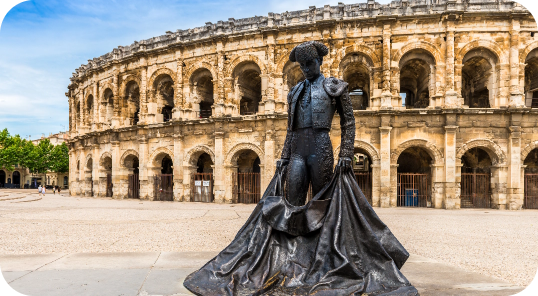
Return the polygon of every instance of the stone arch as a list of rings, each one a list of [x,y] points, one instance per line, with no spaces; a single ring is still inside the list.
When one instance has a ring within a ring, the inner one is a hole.
[[[205,68],[205,69],[209,70],[215,82],[218,76],[218,75],[213,65],[206,61],[196,61],[191,65],[184,71],[183,80],[184,78],[184,83],[189,83],[191,78],[195,71],[199,69]]]
[[[431,43],[424,41],[411,41],[405,45],[393,56],[392,61],[399,64],[401,59],[404,55],[412,50],[417,49],[421,49],[426,51],[430,53],[434,57],[436,65],[444,64],[441,52],[438,47]]]
[[[251,150],[257,154],[260,159],[261,164],[265,163],[264,162],[264,153],[262,149],[261,149],[257,146],[251,143],[239,143],[234,146],[227,154],[226,158],[225,159],[225,164],[228,165],[232,165],[236,162],[239,155],[238,151],[247,150]]]
[[[403,151],[409,148],[414,147],[420,147],[424,149],[430,155],[432,159],[434,164],[439,165],[443,165],[443,155],[439,149],[432,143],[424,139],[411,139],[400,144],[397,149],[394,150],[391,154],[391,165],[396,165],[399,157]]]
[[[91,153],[87,155],[86,156],[84,164],[84,168],[88,169],[88,165],[89,161],[91,160],[93,163],[93,156]],[[93,168],[93,164],[91,168],[89,168],[91,170]]]
[[[203,153],[207,153],[211,158],[212,162],[215,163],[215,155],[214,153],[208,146],[204,145],[197,145],[189,150],[186,154],[183,161],[184,165],[196,165],[199,156],[203,154]]]
[[[466,54],[475,49],[481,48],[481,47],[486,49],[492,52],[496,56],[498,61],[502,64],[504,63],[508,63],[507,59],[504,55],[502,50],[497,43],[489,40],[479,39],[481,40],[475,40],[468,43],[460,49],[455,58],[456,64],[460,65],[463,64],[463,60]]]
[[[99,95],[100,101],[104,100],[105,99],[104,96],[107,89],[110,89],[114,96],[114,88],[112,83],[108,81],[104,83],[99,85]]]
[[[354,148],[360,148],[366,151],[371,158],[373,162],[377,162],[380,161],[380,158],[378,150],[372,145],[369,143],[365,141],[359,140],[355,140],[354,143]],[[334,149],[333,153],[335,160],[335,162],[338,161],[338,156],[340,152],[341,145],[340,145],[335,149]]]
[[[139,155],[137,151],[133,149],[127,149],[123,154],[120,159],[120,165],[122,168],[126,168],[125,163],[126,158],[130,156],[135,156],[133,157],[139,158]]]
[[[538,148],[538,141],[534,141],[529,144],[523,149],[522,148],[521,155],[521,163],[523,163],[531,151],[537,148]]]
[[[519,56],[520,64],[524,64],[526,60],[528,55],[534,50],[538,48],[538,40],[527,44],[525,48],[521,51]]]
[[[132,81],[136,82],[140,90],[141,84],[141,80],[139,76],[137,75],[131,74],[126,77],[126,78],[122,80],[120,88],[120,97],[125,97],[126,95],[125,93],[127,84]]]
[[[483,149],[487,152],[490,157],[492,161],[492,165],[504,164],[506,160],[505,154],[500,146],[491,140],[487,139],[475,139],[465,143],[462,147],[459,148],[456,157],[456,163],[461,165],[461,160],[464,154],[469,150],[473,148],[479,148]]]
[[[152,88],[155,81],[159,76],[165,74],[170,76],[174,83],[175,86],[177,84],[177,80],[176,73],[169,68],[167,67],[161,67],[154,71],[151,75],[147,85]]]
[[[278,61],[277,61],[275,70],[273,74],[276,75],[282,75],[284,68],[288,62],[289,60],[289,55],[291,51],[286,51],[282,53]]]
[[[108,158],[112,159],[112,154],[109,152],[107,151],[103,153],[100,158],[99,162],[99,166],[102,168],[104,167],[105,163],[105,159]]]
[[[240,64],[247,61],[254,62],[260,68],[261,74],[266,74],[266,68],[265,64],[256,56],[254,55],[250,55],[246,54],[248,55],[242,55],[235,58],[230,63],[227,67],[225,73],[225,77],[231,77],[236,67]]]
[[[153,152],[152,153],[149,158],[149,163],[153,165],[152,166],[156,167],[155,166],[159,167],[162,160],[163,157],[164,159],[164,154],[168,155],[173,161],[174,159],[174,155],[172,151],[165,147],[159,147]]]
[[[354,44],[354,45],[346,47],[343,49],[338,51],[337,56],[333,60],[331,68],[334,69],[338,69],[341,73],[342,62],[348,57],[355,54],[365,57],[366,65],[371,69],[381,66],[381,62],[379,58],[372,49],[364,45],[360,45]]]

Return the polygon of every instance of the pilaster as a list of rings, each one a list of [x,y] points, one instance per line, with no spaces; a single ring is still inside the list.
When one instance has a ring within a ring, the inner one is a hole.
[[[460,208],[460,203],[459,184],[457,183],[456,160],[456,133],[459,126],[452,125],[448,125],[444,127],[445,129],[445,141],[444,145],[445,153],[445,162],[444,166],[445,170],[445,183],[444,194],[443,207],[446,209],[456,209]],[[455,115],[451,116],[455,119]]]
[[[391,84],[391,33],[391,23],[386,23],[388,24],[384,24],[383,31],[383,59],[382,63],[383,67],[383,80],[382,87],[383,91],[381,97],[381,109],[392,109],[393,107],[392,103]]]
[[[508,129],[510,130],[508,146],[509,158],[507,179],[507,193],[506,208],[512,210],[518,210],[522,208],[523,202],[523,189],[521,186],[521,168],[522,164],[521,155],[521,126],[512,126]]]
[[[379,127],[380,133],[380,166],[381,164],[380,172],[381,170],[380,179],[380,207],[391,207],[391,174],[390,151],[391,143],[390,138],[390,134],[392,127],[387,126],[383,126]]]
[[[224,177],[225,173],[224,162],[224,132],[216,130],[214,135],[215,139],[215,152],[214,177],[214,188],[213,186],[214,194],[214,201],[218,203],[231,202],[231,201],[225,199],[225,186]]]
[[[520,69],[519,58],[519,40],[520,24],[518,19],[512,19],[512,27],[510,31],[510,101],[509,106],[513,108],[520,108],[525,107],[524,97],[520,90],[519,83],[519,73]]]

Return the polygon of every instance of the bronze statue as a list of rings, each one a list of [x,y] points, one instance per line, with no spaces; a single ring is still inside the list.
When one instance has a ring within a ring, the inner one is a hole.
[[[409,256],[405,249],[377,216],[362,193],[353,175],[352,164],[355,124],[352,107],[346,83],[335,78],[324,78],[320,71],[323,58],[329,51],[321,42],[311,41],[299,45],[290,53],[290,60],[299,63],[306,80],[297,84],[288,94],[288,124],[285,145],[274,176],[260,201],[249,218],[231,243],[218,255],[185,279],[184,286],[196,295],[210,296],[231,295],[389,295],[416,296],[418,292],[399,271]],[[335,110],[339,113],[342,132],[341,147],[338,164],[333,172],[332,146],[328,135]],[[314,197],[304,205],[309,184],[311,184]]]

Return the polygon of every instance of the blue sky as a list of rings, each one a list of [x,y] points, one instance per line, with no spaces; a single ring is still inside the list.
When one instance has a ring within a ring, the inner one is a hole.
[[[0,32],[0,129],[7,127],[12,134],[19,134],[23,137],[30,135],[34,139],[44,134],[54,133],[68,128],[68,102],[65,94],[72,72],[82,64],[86,64],[87,60],[105,54],[120,45],[130,45],[132,42],[164,34],[167,30],[186,29],[203,25],[209,21],[214,23],[219,20],[265,15],[269,12],[281,12],[308,8],[313,5],[320,7],[326,4],[337,5],[338,0],[253,1],[231,0],[226,1],[214,0],[199,1],[145,0],[35,0],[21,3],[16,6],[8,13],[3,21]],[[344,3],[366,2],[366,0],[357,0]],[[388,0],[377,0],[381,3],[388,3]]]

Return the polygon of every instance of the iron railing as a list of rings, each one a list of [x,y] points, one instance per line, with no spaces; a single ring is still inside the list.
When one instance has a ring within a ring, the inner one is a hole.
[[[365,196],[370,205],[372,204],[372,179],[371,172],[355,172],[355,178],[359,187]]]
[[[461,200],[461,208],[491,208],[491,190],[490,192],[491,175],[488,173],[461,173],[461,192],[460,196]]]
[[[128,198],[140,199],[140,189],[139,174],[132,174],[128,175]]]
[[[259,203],[261,195],[260,177],[260,173],[233,173],[232,177],[234,182],[233,185],[233,202],[238,203]]]
[[[112,197],[113,195],[113,187],[112,178],[112,174],[107,174],[106,192],[106,197]]]
[[[530,174],[526,173],[524,176],[524,202],[523,207],[526,209],[538,209],[538,174]]]
[[[213,202],[214,198],[213,197],[213,173],[196,173],[191,176],[191,201],[196,202]]]
[[[173,174],[163,174],[159,176],[154,176],[154,200],[159,201],[173,201]]]
[[[397,188],[398,192],[397,199],[397,206],[404,207],[426,207],[431,206],[431,193],[430,178],[429,174],[409,173],[398,173],[398,181]]]

